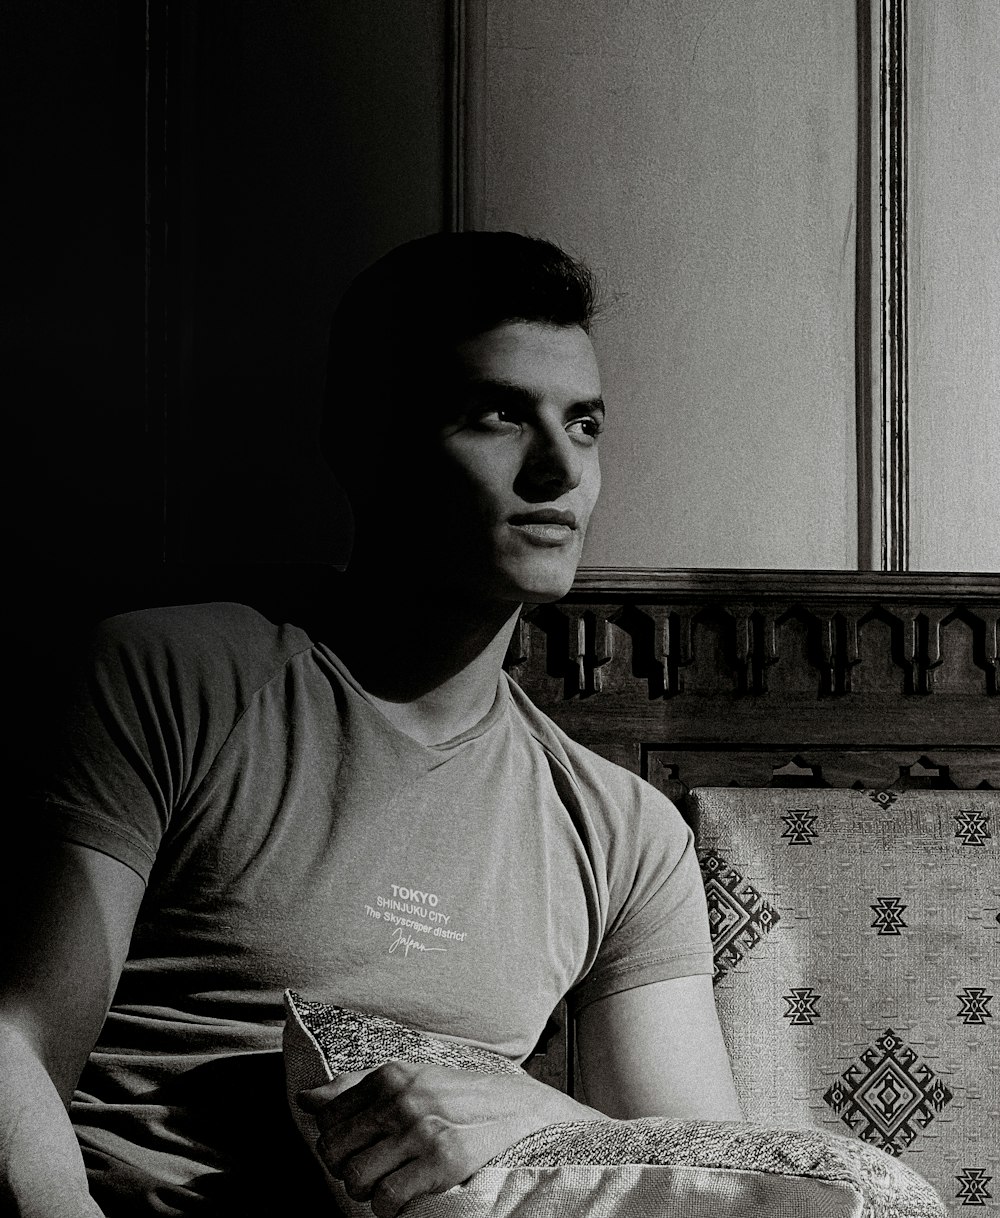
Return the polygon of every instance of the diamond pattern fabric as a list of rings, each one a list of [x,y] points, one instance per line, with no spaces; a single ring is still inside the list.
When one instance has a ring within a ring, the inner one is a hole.
[[[712,919],[716,969],[716,999],[746,1115],[762,1121],[790,1120],[848,1133],[909,1163],[936,1187],[954,1214],[1000,1212],[1000,1050],[997,1046],[993,998],[1000,990],[1000,870],[995,835],[1000,799],[996,792],[701,788],[689,795],[710,906],[741,903],[748,926],[752,910],[771,909],[766,933],[740,933],[733,914]]]

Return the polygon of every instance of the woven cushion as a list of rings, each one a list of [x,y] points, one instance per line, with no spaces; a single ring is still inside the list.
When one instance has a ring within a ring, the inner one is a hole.
[[[800,1122],[857,1136],[908,1162],[960,1211],[995,1205],[1000,1174],[1000,1065],[993,1008],[1000,983],[1000,880],[995,837],[1000,797],[991,791],[884,791],[705,788],[690,793],[715,942],[717,1004],[744,1109],[752,1119]]]
[[[569,1123],[549,1126],[517,1142],[463,1184],[442,1194],[417,1199],[404,1209],[408,1218],[555,1218],[570,1214],[583,1218],[800,1218],[806,1215],[828,1218],[938,1218],[944,1212],[924,1183],[885,1155],[848,1140],[808,1130],[776,1130],[740,1123],[693,1122],[648,1118],[639,1120]],[[289,991],[284,1045],[289,1101],[297,1125],[312,1148],[318,1135],[314,1120],[295,1101],[297,1091],[322,1084],[341,1071],[374,1068],[393,1058],[489,1072],[516,1072],[520,1069],[497,1055],[444,1042],[386,1020],[303,999]],[[344,1214],[370,1218],[370,1207],[350,1200],[339,1181],[327,1178]]]

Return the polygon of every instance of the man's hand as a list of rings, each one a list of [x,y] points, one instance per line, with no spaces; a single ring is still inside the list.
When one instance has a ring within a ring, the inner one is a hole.
[[[315,1113],[320,1133],[316,1148],[331,1173],[343,1181],[348,1195],[357,1200],[368,1200],[377,1218],[393,1218],[408,1201],[423,1194],[441,1192],[464,1181],[489,1160],[531,1132],[555,1122],[603,1119],[601,1114],[525,1074],[490,1075],[448,1067],[392,1061],[374,1071],[343,1074],[335,1081],[298,1095],[303,1108]]]

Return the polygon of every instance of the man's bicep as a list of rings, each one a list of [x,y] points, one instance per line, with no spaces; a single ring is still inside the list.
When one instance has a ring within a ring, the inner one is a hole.
[[[651,983],[601,998],[583,1008],[577,1019],[577,1038],[585,1102],[612,1117],[664,1116],[685,1119],[743,1119],[716,1013],[710,975],[694,975]]]
[[[52,841],[29,852],[10,851],[3,876],[5,946],[0,963],[0,1017],[31,1039],[64,1098],[71,1092],[101,1027],[126,957],[134,924],[144,891],[143,880],[128,866],[96,850],[70,843]]]

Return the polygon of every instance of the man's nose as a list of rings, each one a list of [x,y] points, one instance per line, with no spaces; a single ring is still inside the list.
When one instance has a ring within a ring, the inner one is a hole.
[[[583,455],[579,446],[560,425],[551,424],[534,427],[524,462],[514,488],[521,496],[532,502],[557,498],[578,486],[583,474]]]

